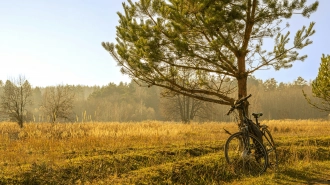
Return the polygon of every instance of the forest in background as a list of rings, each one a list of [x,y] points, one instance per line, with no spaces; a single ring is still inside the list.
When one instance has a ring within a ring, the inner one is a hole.
[[[121,83],[117,84],[111,83],[105,86],[94,86],[74,85],[70,86],[74,93],[73,111],[70,114],[70,119],[62,120],[60,119],[56,122],[88,122],[92,121],[105,122],[122,122],[150,120],[171,121],[181,121],[187,123],[191,121],[201,122],[210,121],[233,121],[234,117],[225,115],[229,108],[229,106],[206,102],[201,101],[164,91],[159,87],[142,87],[133,82],[129,83]],[[303,95],[302,89],[309,97],[312,97],[312,90],[311,83],[299,77],[294,81],[290,83],[278,83],[274,78],[263,81],[252,76],[248,80],[249,93],[253,95],[250,100],[250,113],[255,112],[264,112],[263,119],[327,119],[329,115],[325,112],[321,112],[308,104]],[[50,87],[34,87],[32,90],[32,104],[26,108],[30,115],[27,119],[27,122],[50,122],[50,117],[44,114],[41,110],[42,101],[45,90]],[[2,112],[0,118],[3,121],[8,121],[9,117]],[[0,88],[0,93],[3,93],[3,82]],[[238,92],[233,92],[231,96],[235,97]]]

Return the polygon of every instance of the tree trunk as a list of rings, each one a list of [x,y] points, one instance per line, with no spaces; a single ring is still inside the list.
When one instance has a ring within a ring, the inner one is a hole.
[[[245,55],[238,57],[238,74],[236,78],[237,78],[238,84],[238,99],[240,99],[247,96],[247,81],[248,73],[246,72]],[[240,125],[242,125],[243,117],[242,111],[239,111]],[[249,103],[245,103],[244,106],[246,114],[248,115],[248,109]]]
[[[20,111],[19,111],[20,113],[19,118],[19,122],[20,128],[23,128],[23,105],[24,107],[23,102],[24,104],[23,99],[23,87],[21,83],[20,90]]]
[[[22,127],[23,129],[23,121],[21,120],[19,120],[18,123],[21,129]]]
[[[184,120],[184,109],[183,111],[184,107],[182,104],[183,104],[181,100],[180,95],[177,95],[179,107],[180,115],[182,123]]]
[[[185,121],[186,119],[185,123],[190,123],[190,97],[187,97],[186,95],[186,110]]]

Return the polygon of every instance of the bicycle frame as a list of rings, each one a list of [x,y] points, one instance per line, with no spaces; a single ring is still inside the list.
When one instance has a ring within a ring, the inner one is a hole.
[[[239,124],[239,128],[240,130],[243,134],[243,140],[245,148],[244,149],[244,155],[251,153],[250,147],[251,148],[250,138],[249,133],[250,135],[250,129],[253,130],[253,129],[249,127],[252,127],[251,123],[252,124],[254,124],[248,117],[246,113],[246,111],[244,107],[244,104],[247,99],[248,98],[252,96],[250,95],[244,98],[246,100],[238,100],[240,101],[238,106],[234,106],[233,105],[232,110],[237,109],[242,111],[242,113],[243,119],[242,124]],[[259,141],[262,143],[262,139],[260,137]],[[262,134],[264,135],[264,131]],[[258,127],[259,129],[261,128],[259,127]],[[227,114],[228,115],[229,111]],[[236,105],[236,102],[235,103]]]
[[[256,124],[260,130],[263,136],[265,136],[266,129],[269,127],[266,125],[260,125],[260,123],[258,121],[258,117],[255,117],[256,121]],[[272,143],[272,141],[270,141],[268,137],[263,137],[267,139],[266,140],[270,143]],[[275,147],[273,144],[272,146],[275,148]]]
[[[243,155],[242,157],[244,158],[250,154],[251,152],[250,139],[249,134],[248,125],[247,125],[243,127],[241,127],[241,131],[243,134],[244,150],[242,155]]]
[[[243,157],[244,157],[248,156],[251,152],[251,148],[249,132],[249,119],[246,115],[246,112],[242,104],[236,108],[242,110],[243,120],[243,125],[240,125],[240,130],[243,134],[243,140],[245,148],[244,147]]]

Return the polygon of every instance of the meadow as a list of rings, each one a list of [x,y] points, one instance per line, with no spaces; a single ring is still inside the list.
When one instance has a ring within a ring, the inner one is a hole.
[[[147,121],[135,123],[69,123],[65,124],[35,123],[27,123],[22,130],[16,123],[6,122],[0,123],[0,184],[330,184],[330,121],[314,120],[269,120],[261,123],[268,125],[277,145],[278,153],[280,162],[279,167],[276,171],[269,170],[263,175],[256,177],[236,175],[225,161],[223,149],[224,144],[229,135],[224,132],[224,128],[234,134],[238,129],[235,123],[196,123],[186,124],[171,122]]]

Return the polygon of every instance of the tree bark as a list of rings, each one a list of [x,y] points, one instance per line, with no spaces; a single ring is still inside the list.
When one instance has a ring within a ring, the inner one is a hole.
[[[239,57],[238,58],[238,73],[236,78],[238,83],[238,99],[240,99],[247,96],[247,81],[248,73],[246,72],[245,55],[245,54]],[[243,116],[242,111],[239,111],[240,124],[242,124],[243,118]],[[245,103],[244,106],[245,111],[248,116],[248,107],[249,103]]]

